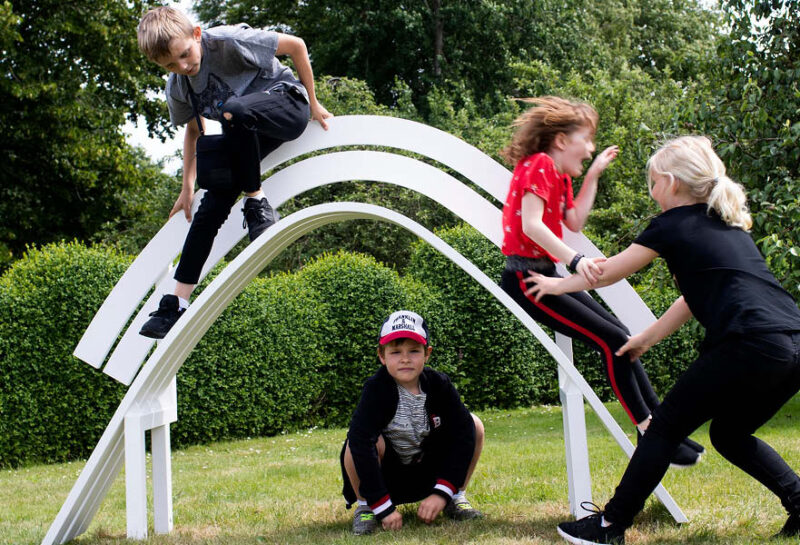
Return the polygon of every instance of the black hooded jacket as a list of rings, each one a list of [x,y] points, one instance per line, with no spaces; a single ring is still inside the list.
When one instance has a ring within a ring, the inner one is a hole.
[[[437,474],[436,486],[430,490],[448,500],[464,484],[475,446],[475,429],[473,419],[447,375],[426,366],[420,376],[420,387],[426,394],[425,408],[429,423],[430,432],[423,442],[422,447],[423,452],[437,452],[441,461]],[[382,365],[379,370],[365,382],[360,400],[351,419],[347,439],[360,482],[360,492],[372,508],[388,504],[376,517],[382,519],[396,509],[391,501],[391,491],[387,489],[380,468],[376,446],[377,439],[394,417],[398,406],[399,396],[396,382]],[[342,463],[344,484],[343,493],[348,503],[348,507],[356,501],[356,495],[349,482]]]

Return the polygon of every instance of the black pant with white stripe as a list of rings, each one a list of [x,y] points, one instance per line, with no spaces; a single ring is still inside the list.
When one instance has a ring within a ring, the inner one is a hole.
[[[533,296],[527,296],[523,293],[528,287],[522,280],[527,274],[522,271],[505,269],[500,286],[537,322],[571,338],[581,341],[600,353],[604,370],[614,393],[634,424],[641,422],[649,416],[659,402],[639,359],[631,362],[628,355],[616,356],[615,352],[628,340],[629,331],[618,319],[606,310],[586,292],[567,294],[557,296],[547,295],[537,302]],[[557,276],[553,263],[545,260],[536,260],[539,264],[535,271],[548,276]]]

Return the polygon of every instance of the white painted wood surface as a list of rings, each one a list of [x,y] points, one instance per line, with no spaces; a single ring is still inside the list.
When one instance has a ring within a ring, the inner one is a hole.
[[[629,457],[634,447],[564,352],[572,350],[567,338],[559,339],[560,349],[519,306],[479,269],[425,228],[392,210],[359,203],[332,203],[311,207],[284,218],[248,247],[201,293],[178,323],[141,366],[153,342],[138,335],[138,329],[163,293],[172,290],[171,268],[189,228],[183,217],[173,217],[140,254],[103,304],[74,352],[76,356],[99,368],[129,320],[134,316],[103,371],[131,386],[42,542],[46,545],[62,543],[85,532],[128,454],[131,479],[128,488],[128,529],[130,537],[146,537],[146,517],[140,513],[144,500],[140,475],[142,469],[144,429],[152,429],[155,446],[153,471],[159,482],[154,485],[154,528],[157,534],[172,529],[171,470],[169,463],[169,423],[174,421],[173,408],[167,401],[176,374],[198,341],[228,304],[274,257],[297,238],[327,223],[360,219],[388,221],[408,230],[429,243],[478,281],[529,329],[557,361],[564,411],[570,504],[573,514],[580,515],[579,503],[591,498],[583,409],[584,398]],[[312,187],[349,180],[369,180],[404,186],[427,196],[454,212],[498,246],[502,243],[500,203],[491,202],[443,170],[417,159],[374,150],[329,153],[304,159],[272,174],[262,186],[275,207]],[[313,151],[342,146],[381,146],[406,150],[427,157],[464,176],[499,202],[505,198],[510,172],[477,149],[441,131],[414,122],[377,116],[346,116],[332,119],[327,133],[312,123],[302,137],[279,148],[261,164],[264,171]],[[655,320],[652,314],[625,281],[599,291],[614,312],[635,333]],[[216,240],[203,274],[212,268],[245,235],[236,205]],[[601,254],[582,234],[566,232],[566,242],[589,256]],[[678,522],[688,520],[661,485],[655,493]],[[137,308],[155,284],[155,290],[137,314]]]
[[[74,355],[99,369],[119,335],[146,295],[155,285],[155,289],[128,326],[103,371],[124,384],[130,384],[153,344],[153,340],[138,335],[139,329],[164,293],[171,293],[174,286],[171,271],[172,262],[179,254],[189,226],[181,214],[172,217],[147,245],[112,291],[97,313],[76,347]],[[288,161],[317,150],[349,146],[378,146],[410,151],[433,160],[464,176],[501,203],[505,200],[510,173],[507,169],[476,148],[440,130],[412,121],[380,116],[344,116],[330,119],[330,131],[325,131],[312,122],[301,137],[280,147],[262,162],[262,171],[270,170]],[[597,291],[620,319],[636,334],[654,321],[654,316],[625,281]],[[212,251],[201,274],[202,279],[246,234],[239,218],[241,202],[234,205],[230,216],[216,237]],[[277,192],[278,181],[287,177],[279,171],[261,184],[271,203],[277,207],[301,191],[292,189],[294,182]],[[584,235],[565,230],[565,242],[588,256],[600,256],[600,252]],[[204,192],[198,191],[194,205],[195,211]],[[379,174],[361,179],[381,181]],[[320,185],[311,183],[306,189]]]

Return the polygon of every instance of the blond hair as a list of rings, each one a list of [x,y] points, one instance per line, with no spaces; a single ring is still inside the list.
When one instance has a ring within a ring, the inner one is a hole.
[[[170,42],[176,38],[186,38],[192,36],[194,26],[187,16],[180,10],[166,6],[162,6],[150,10],[144,14],[140,21],[137,32],[139,48],[149,60],[156,62],[170,53]]]
[[[574,102],[555,96],[543,96],[521,99],[521,102],[532,103],[536,105],[520,115],[512,125],[517,128],[508,147],[500,153],[509,163],[514,164],[523,158],[536,153],[548,151],[558,133],[568,134],[579,129],[588,128],[594,133],[597,127],[599,116],[593,107],[586,103]]]
[[[652,192],[653,174],[665,175],[670,174],[687,187],[693,197],[707,203],[708,208],[716,211],[726,224],[748,231],[752,225],[752,220],[747,207],[747,201],[743,186],[727,176],[725,166],[714,150],[711,142],[706,136],[684,136],[668,141],[649,158],[647,165],[648,184]]]

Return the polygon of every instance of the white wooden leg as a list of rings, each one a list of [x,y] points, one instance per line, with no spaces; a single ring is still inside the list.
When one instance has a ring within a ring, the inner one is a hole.
[[[577,519],[586,516],[589,512],[581,507],[581,502],[592,501],[587,439],[583,396],[578,386],[559,367],[558,372],[560,396],[563,418],[570,511]],[[571,362],[572,360],[572,344],[570,338],[556,333],[556,343]]]
[[[173,528],[170,441],[169,424],[155,427],[151,430],[153,501],[154,519],[154,533],[159,534],[168,534]]]
[[[138,415],[125,417],[124,435],[125,451],[126,505],[127,523],[127,538],[132,539],[147,539],[147,523],[146,466],[144,432],[141,420]]]

